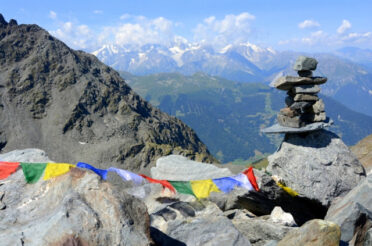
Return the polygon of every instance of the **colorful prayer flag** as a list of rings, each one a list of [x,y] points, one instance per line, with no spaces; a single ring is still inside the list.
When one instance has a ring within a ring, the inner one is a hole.
[[[195,194],[193,193],[191,185],[189,181],[169,181],[170,184],[175,188],[178,193],[187,194],[189,194],[195,196]]]
[[[59,176],[68,172],[71,168],[76,167],[76,165],[65,163],[48,163],[45,170],[44,177],[44,178],[42,179],[47,180],[51,178]]]
[[[241,173],[240,174],[233,176],[229,177],[239,182],[239,186],[244,188],[248,190],[254,190],[254,189],[252,185],[248,179],[248,178],[245,174]]]
[[[193,192],[198,199],[204,198],[208,197],[211,192],[220,192],[220,191],[216,185],[215,185],[211,179],[207,180],[204,180],[190,181],[192,189]]]
[[[45,169],[47,164],[45,163],[23,163],[19,164],[21,165],[27,183],[35,183],[39,180]]]
[[[238,181],[232,178],[228,177],[222,177],[224,178],[219,178],[211,180],[217,185],[218,189],[225,193],[229,193],[231,191],[236,187],[234,186],[239,186],[240,184]]]
[[[89,164],[81,162],[79,162],[76,166],[80,168],[85,168],[91,170],[101,177],[104,181],[105,180],[107,179],[107,175],[108,171],[103,169],[98,169],[94,167]]]
[[[284,185],[279,182],[277,182],[277,185],[283,189],[285,191],[291,196],[294,197],[299,195],[299,193],[295,191],[289,187],[288,187]]]
[[[18,167],[21,164],[18,162],[5,162],[1,161],[0,164],[0,180],[3,179],[7,178],[9,175],[16,171]]]
[[[259,191],[259,188],[257,184],[256,179],[254,174],[253,169],[254,168],[250,167],[248,169],[243,172],[248,178],[253,187],[256,191]]]
[[[129,171],[124,170],[113,167],[111,167],[106,170],[109,171],[117,173],[123,180],[128,181],[132,181],[134,184],[139,185],[143,183],[144,178],[139,175],[136,174]]]
[[[157,183],[161,184],[164,188],[168,188],[170,190],[175,193],[176,192],[173,186],[166,180],[161,180],[153,179],[143,174],[141,174],[139,175],[146,179],[151,183]]]

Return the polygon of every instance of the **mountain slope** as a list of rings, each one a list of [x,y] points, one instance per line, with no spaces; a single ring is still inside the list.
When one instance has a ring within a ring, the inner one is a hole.
[[[119,75],[92,55],[72,50],[36,25],[19,25],[14,21],[6,22],[0,15],[0,118],[0,148],[2,152],[30,147],[44,149],[53,160],[61,162],[72,162],[83,161],[104,166],[121,164],[125,169],[140,170],[153,163],[157,157],[171,153],[180,153],[200,160],[209,161],[213,160],[206,147],[191,129],[179,120],[164,113],[153,107],[134,93]]]
[[[259,83],[239,83],[201,73],[197,73],[191,76],[185,76],[181,74],[167,73],[142,76],[135,76],[125,72],[121,74],[133,89],[162,110],[177,117],[192,127],[214,155],[222,162],[236,161],[240,159],[247,160],[254,160],[274,151],[280,142],[281,135],[267,135],[260,133],[260,129],[273,124],[276,118],[276,114],[284,105],[285,93]],[[327,114],[335,121],[335,126],[330,129],[340,135],[347,144],[354,144],[362,138],[372,132],[372,117],[354,112],[331,98],[321,95],[325,102]]]

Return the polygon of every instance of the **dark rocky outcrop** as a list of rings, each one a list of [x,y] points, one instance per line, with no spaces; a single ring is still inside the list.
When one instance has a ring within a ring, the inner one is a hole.
[[[14,20],[7,23],[1,15],[0,20],[0,119],[0,152],[24,148],[41,148],[47,152],[53,160],[74,163],[81,161],[103,166],[115,164],[136,171],[147,168],[158,157],[173,153],[180,154],[199,161],[210,162],[214,160],[205,146],[191,129],[179,120],[166,114],[155,108],[134,93],[117,72],[102,63],[94,56],[81,51],[74,51],[48,33],[37,25],[18,25]]]

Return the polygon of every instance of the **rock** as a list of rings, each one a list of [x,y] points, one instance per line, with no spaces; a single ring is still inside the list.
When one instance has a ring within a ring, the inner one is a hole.
[[[298,85],[300,86],[295,86],[291,89],[293,93],[297,94],[298,93],[302,93],[306,94],[307,93],[311,94],[315,94],[319,92],[320,92],[320,87],[317,85]]]
[[[368,230],[366,234],[365,240],[362,246],[371,246],[372,244],[372,228]]]
[[[281,77],[274,82],[273,86],[281,90],[291,90],[293,86],[312,84],[322,84],[326,82],[327,80],[327,78],[323,77],[310,77],[312,78],[304,77],[284,76],[285,77]]]
[[[39,149],[33,149],[29,149],[19,150],[15,150],[7,153],[1,154],[0,155],[0,160],[2,161],[17,162],[40,162],[45,163],[52,162],[44,151]]]
[[[318,122],[307,124],[306,126],[298,128],[295,128],[282,126],[278,124],[274,124],[274,125],[267,128],[262,129],[261,132],[266,133],[302,133],[314,131],[326,128],[326,127],[330,127],[333,123],[333,121],[328,118],[323,122]]]
[[[291,226],[296,226],[296,222],[294,220],[293,216],[289,213],[284,212],[281,207],[277,206],[276,206],[273,210],[270,215],[270,220],[275,223],[282,224],[280,225],[288,226],[293,227]]]
[[[117,72],[101,62],[93,55],[80,51],[73,50],[41,28],[36,25],[14,25],[6,24],[4,18],[0,18],[0,45],[1,49],[0,64],[0,96],[1,100],[0,115],[0,153],[31,147],[42,149],[56,162],[76,163],[80,161],[92,164],[98,167],[105,168],[118,165],[122,168],[137,172],[148,172],[158,158],[165,155],[174,154],[184,155],[191,159],[206,162],[216,161],[192,129],[176,118],[167,114],[152,106],[133,91],[120,76]]]
[[[277,120],[279,124],[280,125],[285,127],[298,128],[302,127],[306,125],[306,122],[303,121],[300,117],[300,116],[291,117],[283,115],[284,114],[279,113],[277,116]]]
[[[319,100],[315,102],[312,106],[312,111],[317,114],[325,111],[325,107],[324,103],[322,99],[319,99]]]
[[[287,186],[298,192],[301,196],[318,201],[324,206],[328,207],[334,198],[345,195],[362,180],[365,178],[365,173],[364,168],[338,136],[331,132],[324,130],[319,130],[302,134],[286,134],[284,139],[278,151],[268,157],[269,164],[267,168],[268,171],[284,180]]]
[[[276,245],[279,246],[297,246],[301,245],[305,246],[339,246],[341,233],[338,225],[334,223],[327,221],[316,219],[307,222],[299,228],[291,231]]]
[[[288,95],[285,99],[285,102],[288,107],[292,105],[294,102],[294,101],[293,97],[289,96]]]
[[[10,27],[11,26],[18,25],[17,21],[13,19],[12,18],[9,22]]]
[[[355,145],[351,147],[351,151],[353,152],[363,165],[365,168],[367,172],[372,172],[372,134],[359,141],[356,145]]]
[[[153,178],[157,179],[161,179],[179,181],[200,180],[225,177],[233,175],[228,168],[219,168],[212,165],[194,161],[190,160],[185,157],[178,155],[170,155],[163,157],[159,158],[156,162],[156,167],[151,167],[151,174]]]
[[[250,218],[244,219],[241,218],[237,219],[233,219],[232,222],[237,229],[247,238],[248,238],[253,246],[262,246],[273,240],[281,240],[289,231],[293,229],[293,228],[273,223],[274,222],[264,220],[259,218],[250,219]]]
[[[298,75],[301,77],[312,77],[313,74],[312,71],[306,70],[302,71],[298,71]]]
[[[295,102],[302,101],[316,101],[320,99],[315,95],[305,94],[297,94],[294,96],[294,100]]]
[[[203,205],[201,204],[178,202],[176,202],[151,215],[151,227],[152,225],[151,236],[157,245],[240,245],[250,245],[249,240],[240,232],[236,229],[229,219],[227,219],[215,204],[209,202]],[[192,211],[195,213],[186,213],[179,212],[187,206],[187,211]],[[179,244],[174,244],[176,242]]]
[[[145,204],[136,198],[120,190],[101,180],[98,175],[78,168],[73,168],[70,172],[47,181],[40,180],[35,184],[26,184],[21,168],[5,180],[1,180],[0,191],[5,193],[2,200],[6,205],[6,209],[0,210],[0,239],[2,245],[17,245],[21,244],[30,245],[150,245],[149,228],[150,224],[149,218]]]
[[[296,111],[300,113],[304,113],[308,111],[312,106],[312,103],[308,102],[294,102],[294,103],[290,105],[290,107],[291,109]]]
[[[345,242],[350,242],[355,234],[355,230],[357,226],[363,226],[368,220],[372,222],[372,175],[368,175],[359,185],[354,188],[347,194],[343,197],[333,202],[327,213],[325,219],[337,223],[341,228],[341,240]]]
[[[300,116],[301,120],[305,121],[306,122],[321,122],[325,120],[326,120],[326,116],[325,112],[321,112],[317,114],[311,113],[307,113],[303,114]]]
[[[293,67],[294,70],[297,71],[315,70],[316,70],[317,65],[318,63],[316,59],[308,57],[303,56],[299,56],[296,61]]]
[[[298,113],[294,110],[288,107],[281,109],[280,112],[282,115],[289,117],[291,117],[291,118],[299,115],[299,113]]]

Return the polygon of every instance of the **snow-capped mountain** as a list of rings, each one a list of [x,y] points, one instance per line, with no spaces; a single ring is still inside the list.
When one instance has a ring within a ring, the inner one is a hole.
[[[201,43],[190,43],[185,39],[178,37],[168,46],[156,44],[149,44],[139,47],[134,47],[111,45],[105,45],[101,48],[93,52],[100,60],[113,67],[118,70],[124,70],[139,75],[163,72],[180,72],[187,75],[202,71],[211,75],[226,77],[230,79],[247,82],[262,80],[264,77],[262,73],[263,67],[275,57],[276,52],[269,48],[263,48],[250,43],[244,43],[237,45],[229,45],[220,50],[216,50],[212,46]]]
[[[220,49],[216,49],[210,45],[203,43],[190,43],[186,39],[179,37],[167,46],[156,44],[148,44],[140,47],[107,45],[92,53],[102,61],[120,71],[127,71],[137,75],[144,75],[156,73],[165,73],[178,72],[188,76],[198,72],[203,72],[210,75],[223,77],[237,82],[260,82],[268,84],[279,74],[286,75],[295,75],[292,66],[299,55],[313,56],[320,62],[315,74],[328,77],[328,82],[322,86],[322,93],[332,97],[355,111],[372,115],[372,72],[372,68],[354,62],[350,57],[354,57],[351,53],[354,49],[348,49],[347,58],[330,53],[310,54],[289,51],[279,52],[269,48],[264,48],[248,42],[234,45],[228,45]],[[356,55],[361,54],[360,50],[356,49]]]

